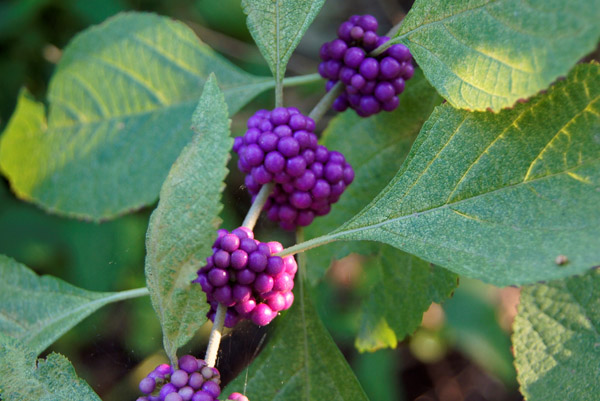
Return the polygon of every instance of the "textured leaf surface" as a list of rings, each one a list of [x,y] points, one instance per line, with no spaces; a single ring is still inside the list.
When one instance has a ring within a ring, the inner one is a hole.
[[[359,351],[374,351],[380,348],[387,347],[395,348],[398,342],[411,333],[420,325],[424,313],[433,302],[441,303],[449,297],[457,286],[459,278],[454,274],[442,268],[430,264],[414,256],[407,254],[389,246],[383,245],[377,254],[365,268],[375,269],[378,277],[374,282],[368,297],[363,303],[360,329],[355,344]]]
[[[107,293],[87,291],[68,284],[56,278],[49,276],[40,277],[28,268],[8,257],[0,255],[0,320],[0,333],[19,339],[29,348],[38,355],[63,334],[99,308],[109,303],[147,294],[146,289]]]
[[[248,15],[247,22],[248,27],[257,45],[267,62],[277,82],[281,82],[284,78],[287,62],[306,31],[324,4],[325,0],[242,0],[243,11]]]
[[[174,164],[160,192],[160,201],[150,220],[147,238],[146,277],[153,305],[160,319],[163,331],[163,343],[168,356],[174,362],[177,348],[186,343],[206,320],[207,305],[206,298],[199,285],[190,283],[196,278],[196,273],[211,253],[211,249],[220,220],[217,216],[222,208],[220,199],[227,170],[226,166],[233,141],[230,137],[230,122],[224,97],[213,75],[207,82],[204,90],[192,119],[192,128],[195,134],[192,140],[184,149]]]
[[[498,285],[525,283],[569,276],[600,264],[600,136],[600,66],[596,64],[578,66],[566,81],[560,82],[546,94],[498,114],[488,113],[472,113],[445,105],[438,107],[423,128],[401,170],[375,200],[345,225],[328,235],[312,240],[312,245],[339,239],[380,241],[389,244],[458,273]],[[564,255],[569,259],[567,264],[556,264],[557,255]]]
[[[247,369],[247,377],[244,371],[222,392],[227,395],[234,391],[242,392],[250,399],[265,401],[271,400],[284,401],[312,400],[353,401],[368,400],[352,371],[320,320],[306,292],[302,292],[302,285],[298,285],[294,291],[296,298],[293,306],[285,316],[278,318],[276,331],[261,353]]]
[[[80,34],[67,46],[51,82],[48,97],[50,105],[47,122],[42,104],[23,94],[2,138],[0,150],[0,168],[9,179],[14,190],[20,198],[32,201],[53,212],[98,220],[112,217],[154,202],[171,165],[191,137],[189,122],[205,81],[211,71],[219,78],[232,114],[261,91],[273,86],[273,79],[255,77],[240,70],[219,56],[197,38],[191,29],[168,18],[142,13],[126,13],[117,16]]]
[[[527,98],[548,87],[557,77],[565,75],[577,61],[594,49],[600,36],[600,0],[574,0],[565,2],[560,0],[464,0],[457,1],[431,0],[417,0],[402,24],[395,40],[406,44],[432,84],[454,107],[481,110],[490,108],[496,111],[510,106],[520,98]]]
[[[422,126],[441,99],[435,90],[424,78],[421,70],[417,70],[400,99],[400,106],[394,112],[378,114],[369,118],[361,118],[352,111],[339,114],[330,123],[324,133],[321,142],[330,149],[342,152],[355,171],[355,180],[347,189],[328,215],[318,218],[309,226],[304,229],[306,238],[314,238],[327,233],[334,227],[338,227],[358,213],[363,208],[388,184],[402,164]],[[307,252],[308,275],[312,282],[321,278],[332,259],[338,259],[352,252],[366,255],[377,254],[381,248],[381,244],[366,242],[339,242]]]
[[[597,399],[600,392],[600,270],[595,270],[584,275],[544,284],[536,284],[523,289],[518,313],[514,325],[513,343],[516,357],[516,364],[521,390],[528,401],[560,401],[565,400],[580,401]]]
[[[36,367],[36,354],[17,340],[0,334],[0,397],[6,401],[29,401],[33,400],[40,401],[101,401],[85,381],[79,378],[70,362],[63,355],[52,353],[45,359],[38,359]]]

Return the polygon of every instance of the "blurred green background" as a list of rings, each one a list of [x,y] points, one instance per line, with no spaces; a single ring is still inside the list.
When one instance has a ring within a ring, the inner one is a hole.
[[[363,269],[366,259],[352,255],[335,264],[327,276],[314,290],[320,314],[372,400],[508,401],[522,399],[517,390],[509,339],[510,326],[518,300],[518,289],[498,289],[473,281],[463,281],[451,300],[442,306],[434,305],[425,315],[422,328],[395,349],[359,354],[353,346],[357,328],[357,305],[369,282],[370,271]],[[269,71],[249,35],[238,0],[78,0],[7,0],[0,2],[0,130],[4,128],[14,109],[18,91],[24,85],[40,100],[44,100],[50,77],[64,47],[80,31],[123,10],[151,11],[184,21],[209,45],[249,72],[268,76]],[[97,224],[52,216],[31,205],[15,199],[3,177],[0,182],[0,252],[12,257],[41,274],[51,274],[85,289],[101,291],[123,290],[143,286],[144,238],[151,207],[113,221]],[[165,360],[161,347],[160,327],[147,297],[105,307],[64,336],[48,350],[63,353],[73,362],[79,375],[86,379],[105,401],[136,399],[137,383],[155,365]],[[379,18],[382,33],[401,19],[413,2],[388,0],[368,1],[329,0],[290,61],[288,75],[315,73],[318,63],[318,49],[321,43],[332,38],[339,23],[353,14],[372,14]],[[245,325],[228,338],[223,347],[230,355],[221,360],[224,379],[243,369],[253,355],[263,333]],[[224,227],[230,229],[240,224],[250,202],[241,188],[243,180],[235,167],[235,159],[231,161],[229,183],[224,198]],[[286,101],[307,112],[323,94],[322,84],[315,84],[286,91]],[[260,96],[233,119],[235,135],[241,134],[245,120],[255,109],[273,107],[272,93]],[[288,245],[293,240],[262,219],[257,227],[258,235],[263,240],[276,239]],[[205,327],[182,352],[203,353],[209,327]]]

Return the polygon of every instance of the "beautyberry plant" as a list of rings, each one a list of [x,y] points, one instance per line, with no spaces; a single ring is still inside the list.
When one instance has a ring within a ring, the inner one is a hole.
[[[599,395],[600,290],[600,63],[581,60],[596,49],[600,35],[600,1],[593,0],[509,2],[417,0],[402,20],[382,37],[378,19],[360,12],[347,17],[313,54],[321,61],[315,74],[286,77],[286,63],[324,5],[324,0],[242,0],[248,28],[274,77],[256,76],[240,69],[204,44],[184,23],[150,13],[121,13],[78,35],[66,48],[48,87],[48,108],[22,89],[15,112],[0,137],[0,168],[15,194],[52,214],[101,222],[156,203],[146,232],[145,287],[118,292],[87,291],[50,276],[41,277],[7,255],[0,258],[0,398],[4,400],[100,400],[65,357],[55,353],[37,358],[62,335],[103,305],[148,294],[160,323],[167,362],[159,365],[139,381],[140,401],[177,401],[234,400],[369,400],[315,309],[316,286],[333,260],[360,253],[368,278],[358,304],[355,345],[360,352],[393,347],[417,330],[427,309],[452,297],[461,276],[497,286],[521,286],[521,302],[513,328],[514,362],[522,395],[528,400],[594,400]],[[233,347],[221,347],[222,335],[258,325],[268,333],[243,372],[227,383],[221,381],[222,362]],[[231,189],[227,165],[231,156],[244,178],[243,188],[252,198],[245,219],[234,222],[231,202],[221,202],[223,188]],[[323,97],[310,109],[284,101],[284,87],[320,81]],[[179,356],[209,319],[212,323],[205,354]],[[244,106],[251,110],[244,133],[232,139],[231,121]],[[250,102],[261,92],[274,89],[274,104],[260,107]],[[288,231],[295,231],[296,243],[284,248],[290,239]]]

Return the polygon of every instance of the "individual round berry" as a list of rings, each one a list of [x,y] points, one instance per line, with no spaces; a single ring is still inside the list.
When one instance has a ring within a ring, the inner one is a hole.
[[[198,369],[198,363],[196,358],[191,355],[185,355],[180,358],[179,357],[178,364],[179,368],[186,372],[190,374],[194,372]]]
[[[379,101],[384,102],[390,99],[396,95],[395,90],[393,85],[389,82],[380,82],[375,88],[374,92],[375,96]]]
[[[204,378],[201,373],[197,372],[193,372],[189,377],[188,382],[188,384],[192,389],[196,390],[200,389],[204,381]]]
[[[252,313],[251,318],[254,323],[259,326],[264,326],[270,323],[274,318],[276,314],[269,306],[263,303],[259,305],[254,309]]]
[[[149,394],[153,392],[156,386],[156,382],[153,378],[147,377],[140,381],[139,388],[142,393]]]
[[[287,109],[282,107],[276,107],[270,114],[270,121],[275,125],[280,125],[287,124],[287,121],[288,123],[290,117],[289,113]]]
[[[409,48],[402,44],[394,44],[387,49],[387,54],[395,59],[400,62],[405,61],[410,61],[412,57]]]
[[[254,284],[254,288],[258,293],[263,294],[268,292],[272,289],[274,284],[274,280],[272,276],[265,274],[262,273],[257,276],[255,281]]]
[[[181,397],[183,401],[189,401],[192,399],[194,392],[195,392],[193,388],[189,386],[182,387],[184,388],[179,389],[178,393]]]
[[[241,269],[245,267],[248,261],[248,253],[241,249],[237,249],[231,254],[230,259],[230,265],[235,269]]]
[[[181,369],[177,369],[171,376],[171,383],[175,385],[175,386],[179,388],[183,387],[187,384],[189,376],[187,372]]]
[[[344,62],[346,66],[353,68],[357,68],[361,63],[364,59],[366,54],[364,50],[358,47],[352,47],[345,52],[344,58]]]
[[[171,392],[173,393],[169,393],[164,399],[164,401],[183,401],[183,399],[181,395],[175,392]]]
[[[211,395],[215,398],[217,398],[220,394],[220,388],[218,384],[212,381],[206,381],[202,386],[202,391],[203,391],[210,394]]]
[[[249,401],[248,397],[237,392],[233,392],[227,399],[227,400],[238,401]]]
[[[365,80],[373,80],[378,76],[379,72],[379,64],[375,58],[368,57],[363,60],[360,65],[359,70],[360,73]]]
[[[178,389],[177,388],[176,386],[169,382],[164,385],[161,389],[159,393],[160,400],[164,400],[168,394],[175,393],[176,393]]]
[[[210,393],[200,390],[193,394],[192,401],[214,401],[214,397]]]

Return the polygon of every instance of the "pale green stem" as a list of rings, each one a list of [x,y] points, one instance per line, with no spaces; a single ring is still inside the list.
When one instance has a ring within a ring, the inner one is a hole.
[[[309,114],[309,117],[313,119],[317,123],[329,109],[335,100],[342,91],[343,89],[343,83],[340,81],[333,86],[330,91],[326,93],[312,110]]]
[[[205,361],[209,367],[214,367],[215,365],[219,347],[222,335],[227,308],[227,306],[223,304],[219,303],[218,305],[210,335],[206,353],[205,356]]]
[[[368,54],[371,56],[376,56],[384,52],[388,48],[394,44],[399,43],[402,38],[407,35],[403,35],[398,37],[393,37],[399,30],[403,21],[402,19],[398,24],[395,25],[384,35],[390,37],[390,40],[383,44],[378,47]]]
[[[257,195],[246,216],[243,222],[242,226],[249,228],[251,230],[253,229],[268,198],[272,191],[274,185],[272,182],[267,184],[263,185],[261,189]]]
[[[140,288],[118,292],[108,297],[103,299],[103,301],[109,300],[109,302],[114,302],[134,298],[144,296],[149,294],[147,287]]]
[[[283,107],[283,83],[280,79],[276,81],[275,94],[275,107]]]
[[[291,86],[295,86],[312,83],[322,81],[323,79],[318,72],[311,74],[297,76],[284,78],[283,83],[285,87]]]
[[[336,236],[330,234],[323,236],[319,237],[303,242],[297,244],[293,246],[286,248],[280,252],[275,255],[282,257],[299,253],[314,248],[324,245],[331,242],[336,241]]]

